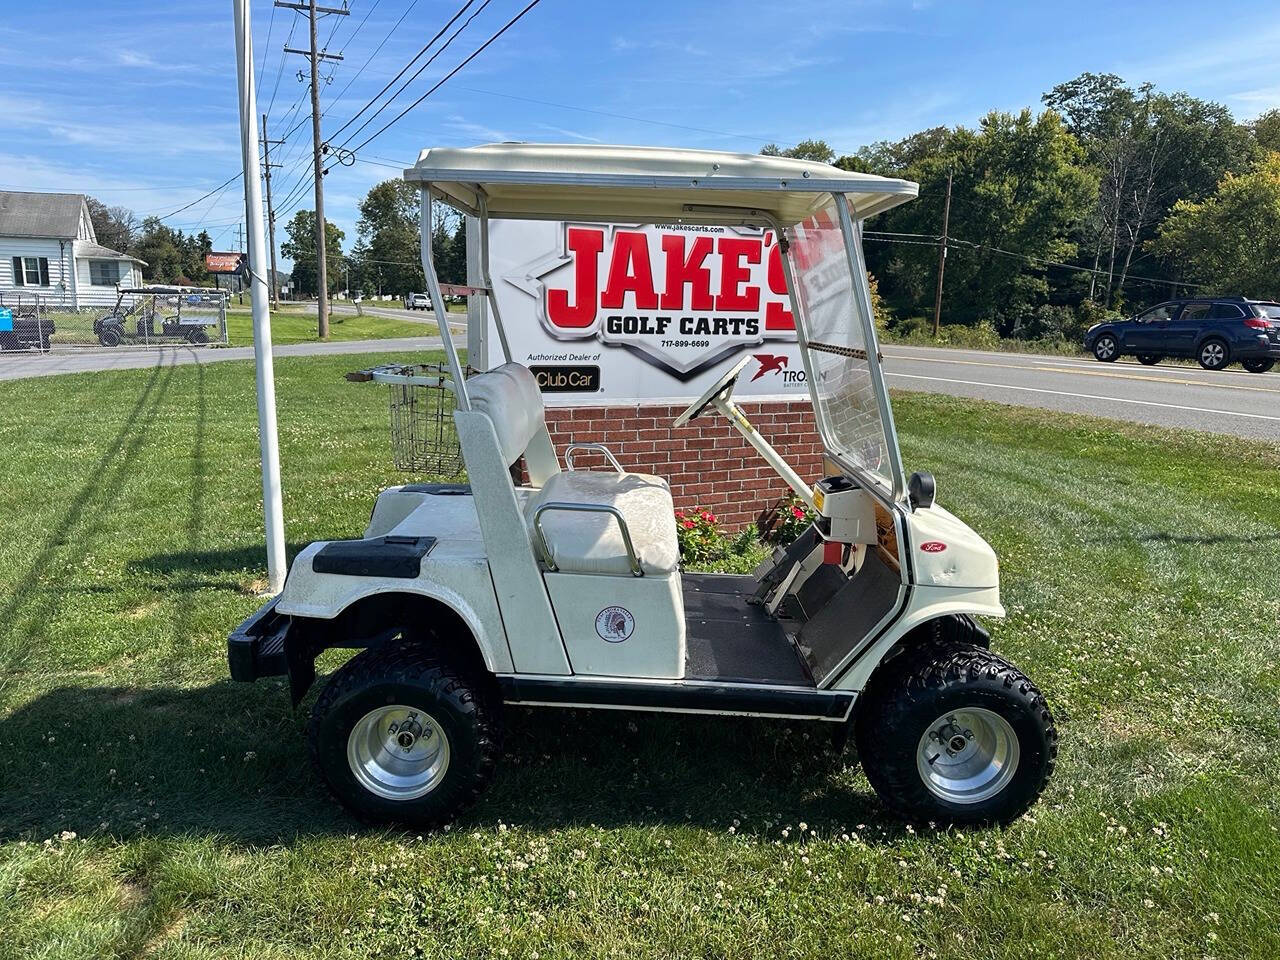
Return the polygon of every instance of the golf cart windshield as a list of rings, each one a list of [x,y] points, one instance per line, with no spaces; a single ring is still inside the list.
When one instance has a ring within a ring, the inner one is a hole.
[[[902,479],[888,405],[882,401],[879,365],[872,331],[870,294],[858,247],[847,247],[840,207],[848,202],[834,196],[826,206],[794,227],[789,253],[802,320],[803,343],[816,418],[828,452],[847,467],[876,480],[895,494],[901,491]]]

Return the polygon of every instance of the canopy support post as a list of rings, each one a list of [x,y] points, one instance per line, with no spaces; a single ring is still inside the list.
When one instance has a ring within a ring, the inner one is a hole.
[[[480,264],[483,284],[488,290],[487,299],[492,312],[505,362],[511,363],[512,356],[497,299],[497,291],[490,273],[489,250],[489,220],[487,198],[482,188],[477,187],[479,222],[479,242]]]
[[[420,245],[423,270],[430,297],[437,310],[437,321],[454,384],[457,409],[470,410],[469,400],[465,384],[464,368],[461,363],[453,341],[448,318],[447,306],[443,299],[433,261],[432,248],[432,201],[428,183],[421,186]]]

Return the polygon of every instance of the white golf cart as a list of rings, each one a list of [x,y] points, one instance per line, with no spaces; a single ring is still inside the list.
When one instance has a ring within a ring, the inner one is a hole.
[[[1001,616],[996,555],[980,537],[936,503],[929,474],[904,475],[872,319],[860,237],[861,220],[915,197],[917,185],[793,159],[701,151],[627,147],[500,144],[471,148],[425,150],[406,177],[420,185],[422,260],[432,303],[445,303],[431,256],[433,196],[480,219],[482,285],[463,292],[488,297],[506,362],[486,372],[469,372],[442,324],[447,367],[380,367],[352,377],[391,384],[396,397],[414,396],[424,409],[393,407],[393,432],[447,461],[441,441],[457,442],[470,484],[407,484],[380,493],[362,539],[311,544],[296,557],[283,592],[238,628],[228,642],[232,678],[288,675],[295,705],[313,683],[316,654],[332,647],[363,649],[329,679],[313,708],[309,739],[319,771],[340,802],[366,818],[432,826],[448,821],[481,792],[498,762],[502,703],[808,719],[853,729],[866,776],[888,807],[909,819],[967,823],[1008,821],[1039,796],[1055,764],[1056,732],[1044,699],[1023,673],[988,650],[988,636],[971,615]],[[731,396],[743,363],[734,364],[675,423],[717,414],[728,418],[819,516],[811,527],[750,576],[682,572],[670,486],[659,476],[625,471],[611,451],[589,444],[610,466],[583,470],[581,444],[558,459],[544,421],[542,398],[530,370],[512,360],[488,271],[489,217],[595,222],[688,223],[759,227],[777,232],[790,302],[829,475],[811,488],[753,429]],[[510,469],[522,456],[531,483],[520,486]],[[434,419],[421,416],[432,396]]]

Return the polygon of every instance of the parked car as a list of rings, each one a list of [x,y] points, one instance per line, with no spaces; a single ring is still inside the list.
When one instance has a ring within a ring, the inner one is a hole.
[[[429,296],[425,293],[411,293],[405,297],[405,309],[412,310],[431,310],[431,302]]]
[[[1207,370],[1220,370],[1237,361],[1249,372],[1262,373],[1272,369],[1280,355],[1280,304],[1237,297],[1172,299],[1129,319],[1093,325],[1085,334],[1084,345],[1100,362],[1111,362],[1125,355],[1135,356],[1142,364],[1155,364],[1168,357],[1194,358]]]

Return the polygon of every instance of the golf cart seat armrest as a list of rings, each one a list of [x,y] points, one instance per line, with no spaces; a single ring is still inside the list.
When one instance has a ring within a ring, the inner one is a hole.
[[[558,569],[542,529],[541,520],[543,514],[552,511],[587,513],[605,513],[613,516],[617,523],[626,550],[628,562],[633,576],[641,578],[644,574],[635,550],[627,523],[619,509],[610,505],[556,501],[539,505],[534,514],[533,525],[538,548],[549,568],[553,573]]]
[[[291,618],[275,612],[278,597],[271,600],[234,629],[228,639],[228,662],[230,675],[235,681],[252,682],[261,677],[285,675],[288,671],[285,649],[285,640],[292,623]]]
[[[617,458],[605,444],[597,442],[586,442],[569,444],[564,453],[566,466],[569,471],[575,470],[573,455],[574,451],[580,451],[587,450],[601,452],[618,473],[626,473]]]

